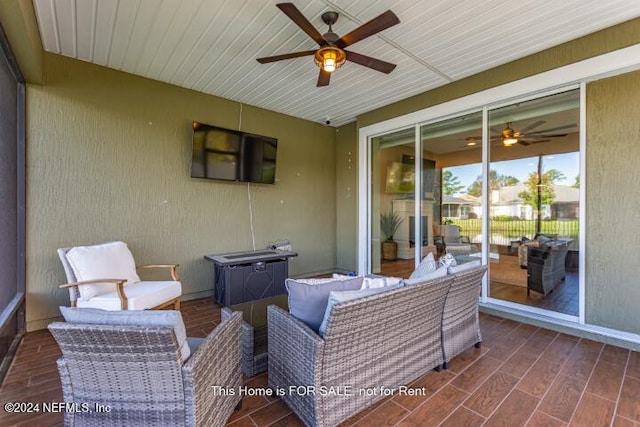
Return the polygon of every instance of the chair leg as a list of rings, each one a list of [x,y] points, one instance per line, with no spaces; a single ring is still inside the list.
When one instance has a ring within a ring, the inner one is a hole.
[[[478,342],[474,344],[474,347],[477,349],[481,348],[481,342]]]
[[[175,299],[174,306],[174,310],[179,311],[180,309],[180,303],[181,305],[180,297],[179,297]]]
[[[447,361],[445,361],[442,366],[444,370],[448,370],[449,366]]]
[[[236,411],[240,411],[242,408],[242,399],[240,399],[240,400],[236,406],[235,409]]]
[[[441,371],[441,365],[439,365],[434,368],[433,369],[434,371],[439,372]]]

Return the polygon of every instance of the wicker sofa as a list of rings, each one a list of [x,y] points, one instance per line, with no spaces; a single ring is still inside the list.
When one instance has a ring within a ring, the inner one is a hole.
[[[404,386],[435,368],[439,368],[465,345],[470,346],[479,342],[479,333],[477,311],[479,284],[487,267],[480,267],[442,278],[411,285],[336,305],[329,316],[324,339],[306,325],[281,308],[273,305],[268,308],[269,386],[276,391],[307,426],[335,426],[384,397],[382,390],[395,390],[394,395]],[[463,304],[465,308],[456,307],[460,300],[475,294],[474,304]],[[451,325],[443,328],[443,312]],[[450,346],[443,346],[443,330],[445,339],[452,341]],[[451,293],[450,289],[456,289],[456,283],[460,284],[460,292]],[[446,302],[448,295],[452,296],[448,310]],[[477,287],[470,292],[471,282]]]
[[[568,244],[564,242],[555,242],[551,245],[545,245],[538,248],[529,248],[528,252],[527,275],[527,295],[533,290],[546,296],[564,279],[566,274],[565,267],[565,261],[568,251]]]

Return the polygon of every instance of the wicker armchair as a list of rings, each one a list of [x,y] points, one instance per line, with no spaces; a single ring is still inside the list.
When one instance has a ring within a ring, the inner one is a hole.
[[[444,358],[444,368],[446,369],[450,360],[454,357],[472,346],[480,347],[481,337],[479,322],[478,306],[482,283],[482,279],[487,269],[486,265],[452,275],[454,279],[445,302],[442,324],[442,334]]]
[[[384,397],[380,390],[398,389],[435,368],[439,368],[443,362],[441,326],[445,298],[453,280],[451,276],[417,284],[336,305],[331,312],[324,339],[306,325],[281,308],[273,305],[268,307],[268,351],[269,387],[284,392],[283,399],[306,425],[324,427],[335,426]],[[346,393],[341,395],[321,392],[320,386],[332,387]],[[315,393],[308,392],[303,386],[316,386]]]
[[[65,404],[75,404],[77,411],[65,411],[65,425],[72,426],[223,426],[241,399],[239,388],[242,383],[240,337],[241,314],[235,313],[211,332],[185,362],[181,359],[174,330],[170,327],[150,327],[76,324],[57,322],[49,325],[49,329],[60,347],[63,355],[58,362]],[[100,413],[99,408],[109,408]],[[234,393],[223,393],[230,390]]]

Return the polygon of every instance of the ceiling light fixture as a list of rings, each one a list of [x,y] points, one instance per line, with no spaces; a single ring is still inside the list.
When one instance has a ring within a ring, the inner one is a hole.
[[[502,131],[502,141],[504,146],[508,147],[513,145],[517,143],[518,139],[516,134],[513,129],[510,128],[510,123],[508,123],[506,128]]]
[[[477,142],[475,138],[471,137],[470,137],[466,139],[466,146],[473,146],[477,145]]]
[[[331,73],[342,66],[346,60],[346,55],[344,51],[336,47],[331,46],[327,46],[322,48],[315,52],[314,58],[317,65],[321,68],[327,73]]]

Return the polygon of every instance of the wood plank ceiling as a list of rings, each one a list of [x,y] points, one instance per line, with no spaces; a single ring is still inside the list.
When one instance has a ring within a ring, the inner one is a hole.
[[[599,30],[640,16],[640,2],[636,0],[464,0],[292,0],[321,34],[328,29],[321,19],[322,12],[333,10],[341,14],[333,30],[341,36],[390,8],[400,19],[401,23],[352,46],[350,50],[398,64],[389,76],[349,62],[333,74],[329,87],[316,87],[318,71],[312,56],[260,65],[254,58],[317,48],[316,44],[275,6],[278,1],[250,0],[34,0],[43,46],[47,51],[305,119],[323,123],[327,116],[335,126],[353,121],[360,114]]]

